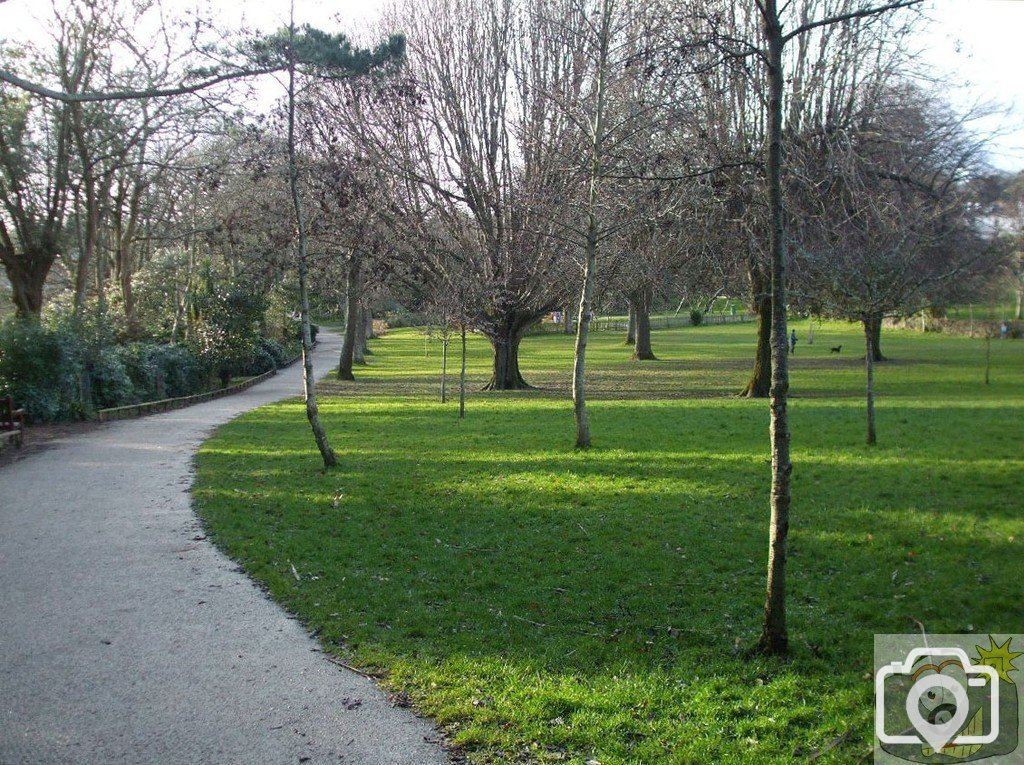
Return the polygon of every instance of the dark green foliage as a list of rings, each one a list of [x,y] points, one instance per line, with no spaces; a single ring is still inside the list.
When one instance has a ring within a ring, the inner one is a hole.
[[[207,262],[201,285],[192,297],[192,330],[188,343],[190,350],[219,376],[223,383],[233,375],[244,372],[255,355],[260,335],[260,328],[267,310],[267,296],[245,285],[225,285],[216,281]]]
[[[23,320],[11,319],[0,324],[0,394],[13,396],[17,404],[25,409],[30,421],[50,421],[63,414],[59,386],[53,383],[59,372],[64,354],[60,340],[54,333],[48,332],[36,319]]]
[[[275,340],[267,338],[261,338],[260,343],[260,350],[271,357],[273,361],[273,368],[281,368],[291,361],[294,355],[280,343]]]
[[[179,345],[162,345],[156,347],[155,355],[158,362],[158,368],[163,371],[166,397],[172,398],[190,395],[204,389],[208,371],[202,363],[184,347]],[[160,397],[154,389],[154,399]]]
[[[243,371],[247,375],[255,376],[263,374],[277,368],[277,363],[273,354],[265,345],[266,342],[274,342],[270,341],[261,340],[254,349],[253,354]]]
[[[209,369],[184,346],[140,342],[118,347],[117,352],[132,382],[133,390],[130,403],[186,396],[201,392],[206,389]]]
[[[134,392],[132,381],[116,347],[101,348],[87,368],[91,377],[92,403],[97,409],[119,406],[126,403],[132,403]]]
[[[251,42],[249,53],[258,66],[268,68],[279,67],[284,69],[289,59],[289,42],[294,40],[294,61],[301,66],[316,69],[321,76],[334,74],[353,75],[363,74],[389,63],[399,61],[404,57],[406,42],[403,35],[391,35],[388,40],[371,49],[355,47],[344,34],[330,34],[306,24],[294,31],[294,37],[286,27],[271,35]]]
[[[696,327],[701,325],[704,321],[704,312],[698,308],[695,308],[690,310],[690,317],[691,325]]]
[[[256,375],[282,366],[293,358],[296,351],[273,340],[256,337],[249,342],[247,355],[232,356],[226,360],[212,356],[203,359],[186,346],[147,342],[117,345],[98,319],[75,321],[67,317],[59,317],[47,323],[34,319],[25,320],[12,318],[0,324],[0,395],[10,395],[26,410],[30,423],[86,418],[98,409],[169,398],[189,396],[209,390],[211,373]]]

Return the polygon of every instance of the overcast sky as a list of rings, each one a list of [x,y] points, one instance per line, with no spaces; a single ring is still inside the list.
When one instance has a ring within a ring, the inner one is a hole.
[[[977,122],[975,128],[981,131],[1003,133],[993,141],[991,162],[998,167],[1009,170],[1024,170],[1024,0],[930,0],[928,13],[934,21],[918,41],[929,68],[938,76],[948,75],[961,86],[951,88],[947,95],[963,109],[981,103],[999,104],[1009,112]],[[278,28],[287,22],[288,3],[283,1],[251,0],[247,2],[216,2],[209,0],[163,0],[166,10],[198,7],[204,15],[217,17],[226,27],[242,26],[267,30]],[[388,0],[295,0],[297,21],[325,28],[352,29],[373,21]],[[31,15],[49,4],[35,0],[7,0],[0,3],[0,37],[22,40],[31,36],[38,28]]]

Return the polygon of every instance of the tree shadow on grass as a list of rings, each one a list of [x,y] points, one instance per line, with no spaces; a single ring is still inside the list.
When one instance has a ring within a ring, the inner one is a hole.
[[[222,429],[200,456],[196,501],[214,537],[331,648],[362,666],[384,668],[391,684],[455,731],[457,742],[486,751],[618,762],[777,761],[805,753],[853,730],[832,756],[840,760],[864,754],[870,734],[870,666],[873,633],[914,631],[916,619],[935,632],[1014,631],[1023,619],[1019,564],[1024,529],[1019,502],[1021,463],[1012,419],[1005,410],[966,406],[951,410],[906,406],[891,414],[889,444],[874,450],[846,446],[858,437],[862,418],[855,406],[815,401],[794,409],[795,475],[789,603],[794,657],[790,662],[747,660],[735,650],[756,640],[764,583],[768,472],[762,408],[731,401],[689,406],[681,402],[608,402],[592,407],[595,435],[617,448],[580,453],[561,447],[569,417],[557,400],[482,401],[473,417],[460,424],[443,408],[418,401],[351,401],[324,409],[343,468],[325,475],[318,472],[297,403],[262,409]],[[245,456],[251,444],[272,444],[274,449]]]

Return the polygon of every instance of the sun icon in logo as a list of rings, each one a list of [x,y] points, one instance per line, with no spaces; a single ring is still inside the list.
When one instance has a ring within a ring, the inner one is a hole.
[[[1012,664],[1015,658],[1022,656],[1024,652],[1015,652],[1010,650],[1011,638],[1007,638],[1006,642],[1000,646],[990,635],[990,646],[986,648],[976,645],[976,649],[978,653],[978,663],[992,667],[997,671],[1001,680],[1010,683],[1015,682],[1010,678],[1009,673],[1020,669]]]

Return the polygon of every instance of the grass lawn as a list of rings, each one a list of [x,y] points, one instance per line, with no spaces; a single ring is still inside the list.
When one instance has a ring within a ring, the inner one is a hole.
[[[386,686],[438,721],[473,762],[660,763],[757,762],[859,762],[871,760],[872,633],[915,632],[917,619],[931,632],[1016,632],[1024,629],[1024,450],[1024,341],[992,343],[992,384],[983,385],[983,341],[886,331],[882,349],[892,360],[877,367],[879,447],[864,446],[862,334],[849,324],[815,326],[816,344],[807,346],[807,324],[795,323],[799,337],[792,372],[793,490],[789,609],[792,658],[784,661],[745,657],[759,632],[767,549],[768,403],[737,399],[752,359],[754,325],[667,330],[653,334],[658,362],[632,362],[619,334],[592,334],[589,359],[593,450],[575,452],[570,401],[571,338],[554,335],[527,338],[521,352],[524,376],[543,391],[476,393],[488,376],[489,352],[483,340],[472,339],[467,420],[457,420],[457,404],[437,402],[440,343],[412,330],[394,331],[372,344],[374,355],[355,383],[325,382],[321,410],[342,466],[324,475],[299,401],[264,407],[222,428],[201,450],[194,498],[214,540],[320,637],[325,647],[354,665],[380,673]]]

